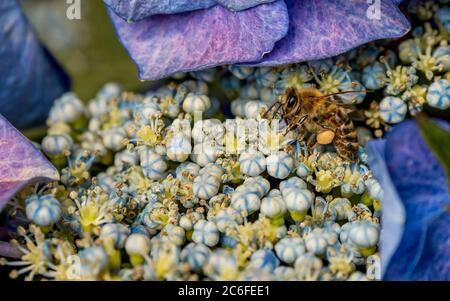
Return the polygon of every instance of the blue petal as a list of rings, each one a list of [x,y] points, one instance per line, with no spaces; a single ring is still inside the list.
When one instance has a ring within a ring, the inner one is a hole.
[[[383,198],[382,202],[383,210],[383,217],[381,221],[382,225],[380,246],[381,248],[381,266],[383,274],[402,237],[405,220],[405,210],[390,176],[389,172],[386,165],[385,151],[386,145],[386,140],[373,140],[367,144],[366,149],[368,156],[368,161],[374,176],[378,179],[383,190]]]
[[[17,130],[0,114],[0,212],[7,202],[20,190],[27,185],[38,182],[42,182],[52,180],[58,180],[59,176],[58,172],[44,156],[41,152],[36,149],[34,145]]]
[[[131,1],[127,0],[104,0],[105,3],[119,16],[128,21],[138,21],[150,16],[160,14],[171,14],[191,11],[210,7],[217,4],[217,0],[139,0]]]
[[[260,4],[273,2],[276,0],[217,0],[218,4],[219,3],[226,8],[232,11],[238,11],[250,8],[256,6]]]
[[[368,42],[379,39],[401,37],[409,31],[410,24],[397,7],[389,0],[380,1],[380,11],[379,20],[374,13],[374,18],[368,18],[370,4],[365,0],[354,0],[350,3],[346,0],[322,1],[300,0],[285,0],[289,10],[290,26],[287,36],[277,43],[273,51],[257,62],[245,65],[262,66],[272,66],[321,59],[338,55]]]
[[[133,1],[125,0],[104,0],[105,4],[109,6],[115,13],[125,20],[134,22],[139,21],[147,17],[160,14],[173,14],[209,8],[215,5],[219,4],[231,11],[238,11],[243,10],[262,4],[277,1],[275,0],[137,0]]]
[[[288,12],[284,1],[278,1],[268,4],[263,4],[250,9],[239,12],[232,12],[218,5],[208,9],[170,15],[155,15],[133,24],[128,23],[110,11],[110,15],[120,39],[138,66],[141,79],[148,80],[159,79],[180,71],[194,71],[225,64],[231,64],[258,60],[266,53],[270,52],[276,43],[286,35],[289,24]]]
[[[0,0],[0,113],[16,126],[22,128],[44,123],[53,100],[63,93],[69,86],[68,78],[47,50],[42,46],[28,22],[22,13],[16,0]]]
[[[393,183],[405,209],[406,217],[401,241],[386,241],[399,245],[392,256],[388,261],[384,274],[384,280],[412,280],[421,278],[426,276],[420,274],[420,267],[422,260],[428,260],[427,251],[439,247],[428,244],[436,242],[427,238],[427,231],[435,231],[426,229],[431,224],[433,219],[444,210],[445,206],[450,204],[450,198],[448,192],[447,179],[443,170],[435,156],[433,155],[421,136],[417,124],[413,121],[407,121],[394,127],[387,136],[385,144],[385,161],[388,170],[375,175],[379,181],[383,181],[383,177],[389,176]],[[395,195],[388,191],[384,196],[383,203],[385,207],[384,212],[388,225],[392,216],[388,211],[392,198],[397,202]],[[381,241],[385,241],[384,236],[391,231],[385,226]],[[450,125],[440,122],[447,130]]]
[[[412,274],[412,280],[431,280],[435,281],[437,280],[444,281],[442,280],[450,281],[450,210],[440,212],[434,219],[432,219],[427,227],[425,238],[424,247],[420,258]]]

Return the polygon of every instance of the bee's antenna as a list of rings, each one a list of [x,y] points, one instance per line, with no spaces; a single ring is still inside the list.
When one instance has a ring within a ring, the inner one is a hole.
[[[357,93],[364,92],[368,93],[369,92],[374,92],[371,90],[360,90],[356,91],[342,91],[335,93],[328,94],[320,96],[312,96],[312,98],[320,99],[321,98],[327,98],[333,96],[341,95],[342,94],[346,94]]]
[[[281,107],[281,103],[280,105],[279,101],[277,101],[271,105],[264,114],[263,117],[266,118],[268,113],[272,110],[275,105],[278,105],[277,109],[275,110],[276,111],[272,113],[275,114],[276,114],[280,108]]]

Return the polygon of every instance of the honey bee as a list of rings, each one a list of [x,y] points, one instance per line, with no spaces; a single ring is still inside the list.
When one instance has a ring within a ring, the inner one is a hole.
[[[287,131],[298,129],[300,130],[300,136],[299,140],[303,140],[306,133],[311,133],[307,140],[307,147],[312,148],[317,144],[328,144],[333,142],[338,155],[342,158],[353,163],[357,160],[357,152],[358,148],[357,133],[349,114],[353,110],[345,105],[332,100],[331,96],[347,93],[355,93],[355,91],[348,91],[325,95],[315,88],[306,88],[302,89],[288,88],[279,99],[266,113],[270,112],[273,106],[277,106],[276,111],[281,110],[281,114],[287,125]]]

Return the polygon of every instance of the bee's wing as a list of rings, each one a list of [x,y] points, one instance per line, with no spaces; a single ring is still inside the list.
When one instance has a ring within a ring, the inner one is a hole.
[[[324,96],[312,97],[311,97],[312,99],[321,100],[327,103],[332,103],[337,104],[344,109],[348,110],[348,112],[354,111],[355,109],[354,105],[352,104],[345,104],[332,98],[333,95],[322,95]]]
[[[349,116],[351,120],[356,121],[364,121],[365,119],[365,117],[362,111],[354,109],[352,111],[348,112],[348,116]]]
[[[333,103],[338,105],[341,109],[345,111],[352,120],[361,121],[363,121],[365,117],[364,116],[362,112],[358,110],[357,109],[354,105],[355,104],[345,104],[339,101],[334,99],[328,95],[324,95],[324,96],[315,97],[311,97],[311,98],[319,100],[320,99],[325,102],[330,104]],[[343,93],[338,93],[341,94]]]

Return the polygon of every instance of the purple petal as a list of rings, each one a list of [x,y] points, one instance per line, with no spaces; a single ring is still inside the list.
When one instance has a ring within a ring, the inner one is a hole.
[[[8,236],[7,229],[6,225],[5,227],[0,227],[0,241],[5,240]]]
[[[217,0],[218,4],[219,3],[226,8],[232,11],[238,11],[247,9],[256,6],[260,4],[273,2],[276,0]]]
[[[132,21],[138,21],[150,16],[160,14],[173,14],[207,8],[217,4],[217,0],[139,0],[131,1],[127,0],[103,0],[114,12],[125,20]]]
[[[39,42],[37,37],[22,13],[16,0],[0,0],[0,7],[0,114],[2,114],[16,126],[22,128],[38,124],[44,123],[53,100],[63,93],[69,87],[69,80],[65,74],[45,48]]]
[[[358,46],[377,39],[400,37],[407,33],[410,28],[410,24],[397,7],[389,0],[380,1],[381,15],[380,20],[369,19],[367,15],[369,7],[366,0],[355,0],[351,1],[345,0],[324,1],[316,0],[285,0],[288,7],[290,19],[290,26],[288,35],[276,44],[275,49],[262,60],[252,65],[269,66],[321,59],[341,54]]]
[[[263,4],[253,8],[236,13],[219,6],[208,9],[173,15],[158,15],[149,17],[137,23],[131,24],[120,18],[111,11],[110,14],[119,36],[131,56],[138,65],[141,79],[150,80],[162,78],[179,71],[192,71],[220,65],[259,60],[266,53],[272,51],[275,43],[286,35],[288,27],[288,17],[286,5],[282,0],[269,4]]]
[[[385,177],[390,178],[396,189],[396,194],[390,191],[389,186],[383,198],[384,212],[383,232],[381,240],[398,246],[391,258],[387,258],[386,268],[384,274],[384,280],[414,280],[418,273],[418,267],[427,249],[437,248],[439,246],[428,246],[430,242],[427,238],[427,227],[437,214],[443,211],[446,205],[450,205],[450,198],[448,192],[447,179],[443,169],[424,141],[420,134],[416,122],[410,120],[395,126],[387,136],[385,148],[385,156],[387,171],[376,173],[376,167],[374,173],[379,181],[386,181]],[[400,221],[393,222],[396,212],[387,213],[392,207],[392,202],[397,203],[396,195],[401,199],[406,215],[401,241],[395,241],[398,236],[390,241],[383,237],[392,230],[388,226],[394,224],[393,232],[397,230]],[[449,124],[445,124],[445,128],[449,128]],[[386,253],[382,249],[382,255]]]
[[[4,117],[0,115],[0,212],[7,202],[21,189],[25,186],[39,181],[54,180],[58,180],[59,176],[58,172],[34,146],[33,144],[11,125]]]
[[[417,280],[450,281],[450,211],[444,211],[436,216],[428,225],[425,237],[424,248],[420,258],[412,274],[412,279]]]
[[[217,4],[219,4],[231,11],[238,11],[243,10],[262,4],[277,1],[275,0],[175,0],[137,0],[133,1],[125,0],[104,0],[105,4],[109,6],[115,13],[125,20],[134,22],[139,21],[149,16],[161,14],[173,14],[192,11],[211,7]]]
[[[383,217],[381,221],[382,225],[380,244],[381,252],[381,264],[383,275],[389,262],[396,249],[397,249],[403,233],[405,220],[405,210],[394,185],[386,165],[385,151],[386,147],[386,140],[374,140],[369,142],[366,147],[367,152],[369,156],[369,164],[374,176],[379,181],[384,193],[383,201]]]
[[[17,248],[9,243],[1,241],[0,242],[0,257],[6,257],[19,259],[23,255],[18,248]]]

